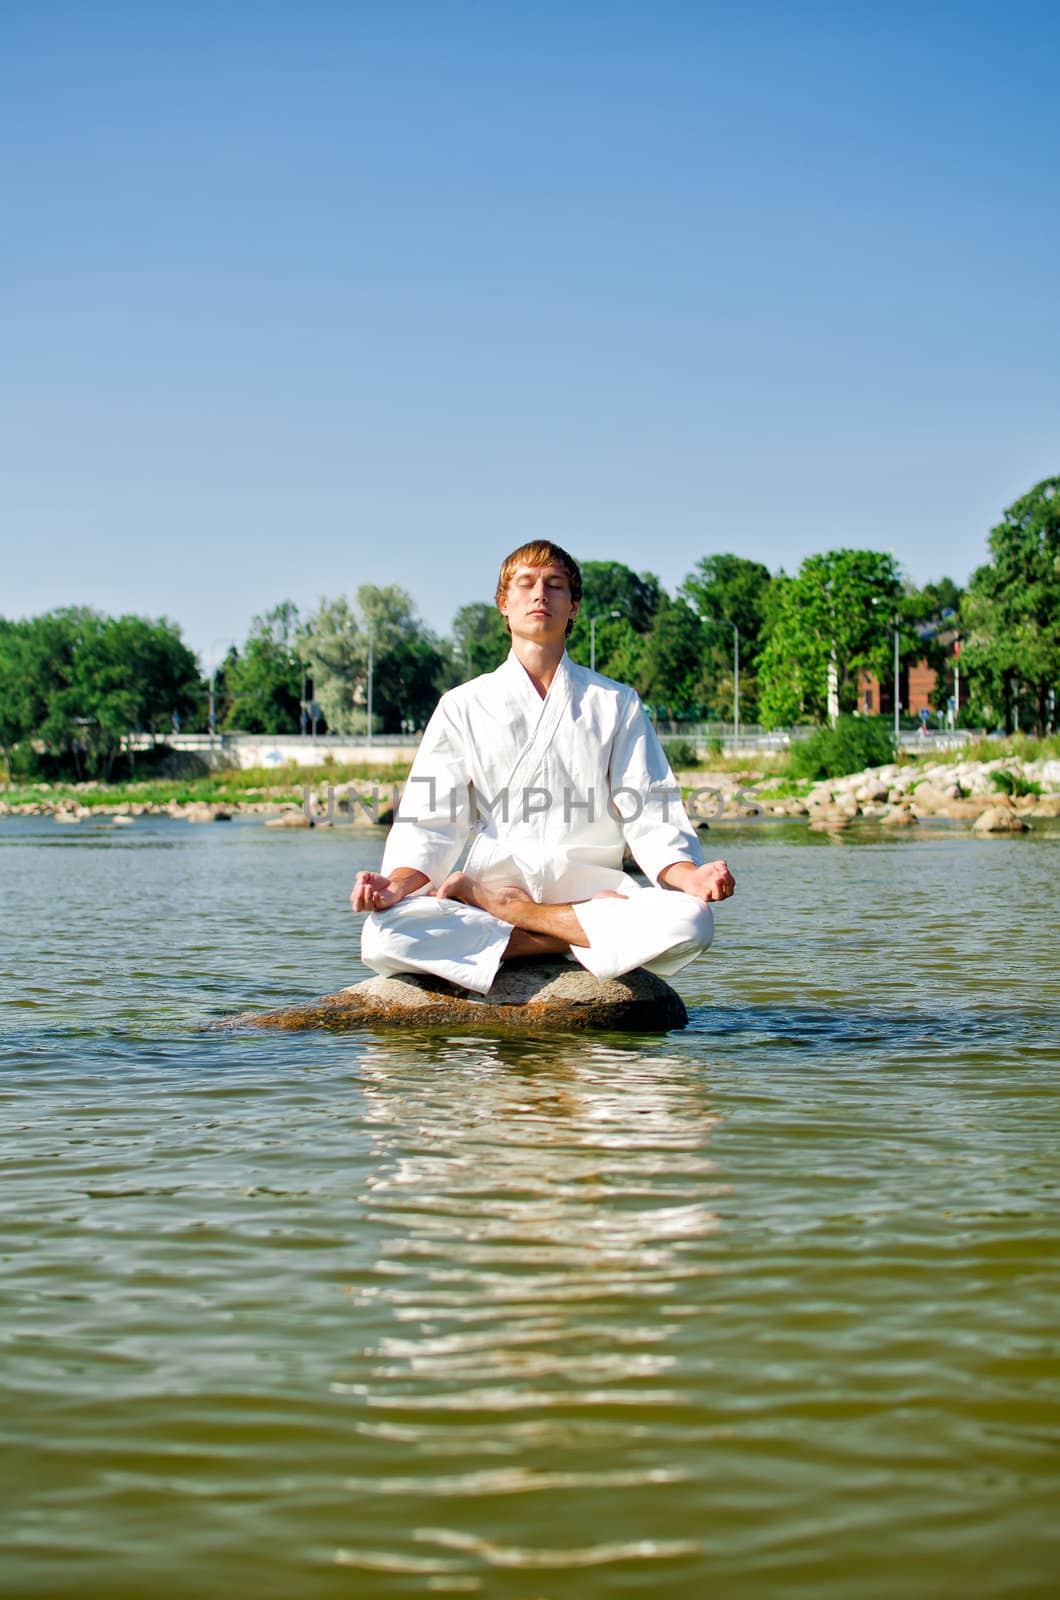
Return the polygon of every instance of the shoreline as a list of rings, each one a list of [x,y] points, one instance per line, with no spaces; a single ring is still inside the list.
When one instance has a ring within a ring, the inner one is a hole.
[[[1060,819],[1060,759],[1027,760],[1006,754],[990,761],[892,763],[836,778],[798,781],[751,768],[745,771],[683,770],[675,774],[693,821],[700,827],[751,819],[802,819],[815,829],[838,831],[858,820],[889,826],[911,826],[932,816],[967,823],[986,831],[1025,831],[1028,821]],[[353,779],[335,783],[264,785],[246,791],[246,796],[154,798],[159,783],[123,784],[112,799],[99,784],[18,786],[19,800],[0,799],[0,819],[7,816],[50,816],[65,825],[110,817],[117,826],[133,823],[140,816],[165,816],[193,823],[225,821],[235,816],[259,817],[264,825],[310,828],[343,824],[368,830],[389,825],[403,789],[403,780],[373,781]],[[980,825],[984,815],[1000,812],[1004,817],[989,830]]]

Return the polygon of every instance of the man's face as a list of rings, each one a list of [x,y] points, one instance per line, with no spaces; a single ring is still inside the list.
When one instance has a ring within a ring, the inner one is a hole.
[[[546,643],[564,639],[568,621],[577,614],[578,606],[571,596],[569,576],[563,566],[552,564],[543,566],[518,566],[513,573],[505,596],[499,604],[500,613],[507,618],[513,639],[520,638],[529,642]]]

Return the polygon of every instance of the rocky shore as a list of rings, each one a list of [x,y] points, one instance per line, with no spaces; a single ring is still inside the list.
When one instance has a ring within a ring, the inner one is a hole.
[[[802,797],[775,793],[782,781],[763,778],[755,787],[755,796],[767,815],[806,818],[812,828],[837,832],[860,818],[887,827],[909,827],[934,817],[968,824],[979,832],[1026,832],[1034,819],[1049,820],[1060,818],[1060,760],[1025,762],[1012,756],[986,761],[892,764],[816,783]]]
[[[886,827],[910,827],[933,817],[963,823],[983,832],[1025,832],[1038,820],[1060,819],[1060,760],[1025,761],[1011,755],[988,761],[897,763],[811,784],[797,784],[764,771],[722,772],[691,770],[676,774],[693,818],[699,826],[773,817],[803,819],[816,831],[840,831],[858,821]],[[101,800],[98,786],[84,785],[85,800],[68,786],[56,794],[40,784],[32,800],[0,801],[0,815],[52,816],[57,824],[104,823],[113,827],[129,826],[140,816],[165,816],[195,824],[229,821],[235,814],[258,817],[265,826],[288,828],[326,827],[341,823],[372,828],[389,824],[402,787],[358,781],[333,785],[314,785],[294,799],[290,786],[257,792],[246,799],[167,801],[129,798]]]

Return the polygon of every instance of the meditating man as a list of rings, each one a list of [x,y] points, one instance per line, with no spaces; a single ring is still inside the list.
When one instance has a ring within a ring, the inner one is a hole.
[[[572,557],[551,542],[535,541],[513,552],[502,564],[495,598],[513,642],[505,664],[444,694],[423,736],[378,872],[359,872],[351,897],[354,910],[369,912],[362,931],[362,960],[380,974],[416,972],[437,975],[474,992],[488,993],[502,960],[527,955],[568,953],[602,980],[642,966],[662,975],[674,974],[708,947],[714,934],[710,902],[731,896],[735,882],[724,860],[705,864],[664,753],[634,690],[571,662],[565,648],[581,599],[581,573]],[[626,844],[653,887],[645,887],[621,870]],[[470,846],[462,871],[453,871],[469,838]]]

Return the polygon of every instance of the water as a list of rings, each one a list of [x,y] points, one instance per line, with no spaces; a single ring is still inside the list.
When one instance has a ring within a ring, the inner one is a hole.
[[[310,997],[361,977],[346,898],[355,868],[378,861],[376,838],[144,820],[122,831],[15,818],[1,823],[0,1286],[3,1595],[102,1597],[385,1597],[436,1593],[533,1600],[603,1600],[604,1596],[1025,1597],[1055,1594],[1060,1570],[1060,1376],[1057,1349],[1060,980],[1056,960],[1059,831],[986,841],[940,825],[901,838],[827,839],[793,822],[715,832],[740,881],[709,957],[677,980],[693,1017],[689,1031],[648,1040],[202,1034],[210,1016]]]

